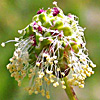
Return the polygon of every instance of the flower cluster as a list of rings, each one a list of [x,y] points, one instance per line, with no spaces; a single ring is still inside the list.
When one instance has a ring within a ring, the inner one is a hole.
[[[59,86],[61,84],[63,89],[66,89],[65,83],[63,79],[65,77],[67,77],[69,84],[72,85],[78,86],[83,89],[85,83],[84,82],[85,79],[93,74],[92,68],[96,67],[96,65],[89,59],[87,50],[85,46],[86,44],[84,36],[84,29],[78,25],[78,18],[74,15],[69,14],[68,16],[64,15],[63,11],[57,6],[56,2],[54,2],[55,7],[53,8],[49,8],[46,10],[41,9],[36,13],[38,14],[34,16],[32,21],[27,27],[23,29],[18,31],[18,32],[23,35],[19,38],[15,38],[15,40],[10,40],[0,45],[5,46],[5,43],[12,42],[16,42],[15,46],[16,48],[15,50],[12,58],[10,58],[10,62],[7,66],[11,74],[11,77],[14,77],[17,82],[18,80],[18,85],[21,86],[21,83],[24,78],[28,76],[29,80],[29,85],[26,89],[29,93],[30,96],[33,93],[37,94],[40,93],[48,99],[50,98],[49,91],[49,86],[51,83],[55,87]]]

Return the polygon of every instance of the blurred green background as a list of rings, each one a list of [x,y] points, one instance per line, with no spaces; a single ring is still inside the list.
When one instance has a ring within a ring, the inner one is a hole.
[[[94,70],[95,70],[95,74],[85,80],[85,87],[84,89],[80,89],[77,87],[74,88],[79,100],[100,100],[100,54],[100,0],[55,0],[58,2],[58,6],[63,10],[66,15],[69,13],[71,13],[79,17],[80,21],[81,22],[79,22],[82,27],[86,27],[85,34],[86,39],[87,43],[87,47],[89,51],[89,55],[91,59],[97,66]],[[18,37],[19,35],[16,31],[25,27],[31,22],[32,18],[37,12],[39,9],[40,8],[44,7],[42,8],[47,9],[48,7],[52,7],[52,4],[53,0],[0,0],[0,43],[4,41],[6,41],[10,39],[14,39],[14,37]],[[5,48],[2,48],[0,45],[0,100],[46,100],[46,98],[41,96],[42,95],[34,95],[29,96],[28,93],[23,90],[23,87],[19,87],[17,86],[17,82],[12,77],[11,79],[10,74],[6,68],[6,66],[9,62],[8,58],[12,57],[14,49],[14,45],[12,43],[8,43]],[[68,100],[66,95],[63,89],[60,88],[62,87],[54,88],[51,86],[50,90],[51,92],[51,99],[49,100]]]

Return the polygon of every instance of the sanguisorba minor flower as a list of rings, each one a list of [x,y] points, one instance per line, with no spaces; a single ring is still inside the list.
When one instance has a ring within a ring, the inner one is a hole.
[[[86,46],[86,44],[84,36],[84,29],[78,25],[78,19],[79,18],[74,15],[70,14],[68,16],[64,15],[63,11],[58,7],[56,2],[52,3],[56,6],[53,8],[49,8],[46,10],[41,9],[36,13],[38,14],[34,16],[32,21],[27,27],[23,29],[18,31],[22,36],[18,38],[15,38],[15,40],[10,40],[1,44],[3,46],[5,46],[5,43],[12,42],[16,42],[15,46],[15,50],[12,58],[10,58],[10,62],[7,66],[7,68],[10,72],[12,78],[13,76],[18,83],[18,86],[21,86],[21,82],[22,82],[24,78],[28,76],[29,80],[29,86],[26,87],[26,89],[29,93],[30,96],[33,93],[37,94],[40,93],[48,99],[50,98],[49,91],[49,85],[51,84],[55,87],[59,86],[61,84],[63,89],[66,89],[65,83],[63,79],[65,77],[67,77],[69,85],[73,85],[78,86],[83,89],[85,83],[83,82],[86,78],[92,76],[90,75],[95,73],[91,69],[97,66],[89,59],[87,50],[85,46]]]

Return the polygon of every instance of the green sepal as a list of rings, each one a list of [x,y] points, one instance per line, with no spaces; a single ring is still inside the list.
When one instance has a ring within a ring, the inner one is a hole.
[[[65,48],[66,46],[66,42],[62,41],[61,40],[62,46],[63,47]]]
[[[36,21],[37,23],[38,15],[35,15],[32,20],[32,21]]]
[[[69,27],[59,27],[58,30],[63,30],[65,36],[71,36],[73,33],[72,29]]]
[[[49,39],[43,39],[42,43],[41,41],[42,47],[49,45],[51,42]]]
[[[51,26],[50,22],[44,22],[43,25],[44,27],[48,28],[52,27]]]
[[[72,46],[72,50],[73,49],[75,53],[78,53],[80,48],[81,48],[81,45],[76,44]]]
[[[49,32],[47,32],[43,35],[46,37],[52,36],[51,35],[51,33]]]
[[[52,17],[51,19],[50,17],[50,20],[53,26],[53,21],[57,20],[56,19],[56,17]]]
[[[55,21],[55,25],[54,25],[53,29],[60,29],[58,28],[63,27],[63,22],[59,20],[60,21]]]
[[[60,56],[60,58],[62,58],[64,54],[64,48],[60,48],[59,50]]]
[[[63,14],[62,16],[60,13],[56,15],[59,16],[57,17],[63,18]]]
[[[51,9],[48,9],[46,12],[47,16],[48,15],[51,13]]]
[[[29,26],[25,28],[24,33],[25,33],[23,37],[24,38],[25,38],[33,34],[34,32],[33,31],[33,27],[29,25]]]
[[[41,51],[42,51],[44,47],[48,46],[51,42],[51,41],[47,39],[42,39],[44,40],[38,43],[40,43],[38,48],[37,46],[35,49],[36,54],[39,55]]]
[[[30,64],[36,61],[37,57],[36,59],[35,53],[31,53],[30,57],[29,55],[30,61],[29,62]]]
[[[39,15],[39,19],[42,24],[45,22],[46,22],[46,17],[44,13],[40,14]]]
[[[38,45],[39,43],[39,39],[42,35],[41,34],[36,32],[35,36],[36,40],[36,44]]]

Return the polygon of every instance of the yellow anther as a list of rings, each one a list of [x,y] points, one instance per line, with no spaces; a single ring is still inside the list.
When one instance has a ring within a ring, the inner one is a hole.
[[[43,89],[42,88],[41,93],[45,93],[45,90]]]
[[[36,91],[37,90],[39,93],[40,91],[40,87],[37,87]]]
[[[29,90],[29,95],[32,95],[33,91],[31,90]]]
[[[9,71],[11,74],[13,71],[13,69],[10,68]]]
[[[44,72],[40,72],[42,73],[40,74],[44,76]]]
[[[86,78],[86,74],[85,73],[81,73],[81,75],[85,78]]]
[[[19,79],[19,78],[14,76],[16,81],[20,80]]]
[[[40,74],[39,77],[40,79],[44,76]]]
[[[50,85],[51,81],[48,80],[47,83],[47,85]]]
[[[57,81],[56,83],[57,87],[59,84]]]
[[[31,68],[30,71],[31,72],[34,70]]]
[[[86,69],[86,66],[84,65],[81,66],[83,67],[81,68]]]
[[[39,41],[43,41],[43,37],[41,37],[40,36]]]
[[[21,86],[21,80],[18,80],[18,86]]]
[[[60,68],[57,68],[57,71],[60,71]]]
[[[50,61],[50,56],[47,56],[46,60],[49,61]]]
[[[80,73],[84,72],[83,71],[82,69],[77,71]]]
[[[63,81],[61,81],[62,86],[64,84],[66,83]]]
[[[89,67],[87,63],[86,68],[88,68]]]
[[[55,81],[52,79],[50,79],[50,82],[53,83]]]
[[[82,80],[82,76],[80,76],[82,75],[78,76],[78,80]]]
[[[80,84],[79,87],[80,88],[84,88],[84,84]]]
[[[18,70],[15,68],[12,70],[15,72]]]
[[[35,73],[35,72],[31,74],[34,75],[35,75]]]
[[[33,92],[36,94],[38,94],[38,91]]]
[[[48,81],[48,78],[46,77],[43,78],[45,79],[43,80]]]
[[[52,61],[49,62],[51,66],[53,63]]]
[[[57,56],[53,56],[53,59],[57,59]]]
[[[94,68],[97,66],[91,62],[90,65],[93,69]]]
[[[74,84],[76,86],[80,83],[77,81],[75,81]]]
[[[23,60],[20,58],[18,58],[18,62],[21,62]]]
[[[86,61],[85,57],[83,60],[84,61]]]
[[[92,72],[92,68],[88,67],[87,70],[87,71]]]
[[[36,89],[33,87],[31,87],[31,90],[34,91]]]
[[[86,74],[89,78],[91,75],[91,73],[87,72],[86,73]]]
[[[65,76],[65,73],[61,72],[62,75]]]
[[[47,57],[49,55],[44,53],[43,52],[43,57]]]
[[[14,77],[15,74],[13,73],[12,72],[11,77]]]
[[[57,64],[58,62],[58,60],[54,60],[54,63]]]
[[[71,69],[74,71],[74,68]]]
[[[49,99],[50,99],[50,95],[46,95],[46,98]]]
[[[7,67],[7,69],[10,69],[11,68],[11,64],[8,64]]]
[[[19,38],[15,37],[15,41],[19,41]]]
[[[3,41],[1,44],[2,47],[5,47],[5,43]]]
[[[56,83],[53,83],[53,86],[56,87],[57,87]]]
[[[13,62],[13,59],[11,58],[8,60],[11,62]]]
[[[36,62],[36,66],[40,67],[38,66],[40,66],[40,63],[38,62]]]
[[[66,89],[66,86],[64,85],[61,86],[63,87],[61,88]]]
[[[91,74],[94,74],[94,71],[92,71]]]
[[[81,81],[82,84],[84,84],[84,81]]]
[[[20,72],[25,73],[26,73],[26,70],[23,70]]]
[[[72,85],[72,84],[74,80],[75,79],[70,79],[69,78],[68,83]]]
[[[57,82],[56,82],[52,84],[54,85],[52,86],[56,87],[60,84]]]
[[[52,74],[54,72],[52,71],[46,70],[47,75],[48,74]]]
[[[42,96],[45,96],[45,93],[41,93]]]
[[[42,82],[41,83],[40,81],[39,86],[42,86]]]
[[[49,95],[49,91],[46,91],[46,95]]]
[[[32,78],[32,74],[30,74],[28,76],[30,80]]]
[[[24,88],[26,91],[29,91],[30,89],[31,88],[28,87]]]
[[[77,78],[77,75],[76,74],[72,74],[73,77],[76,78]]]

